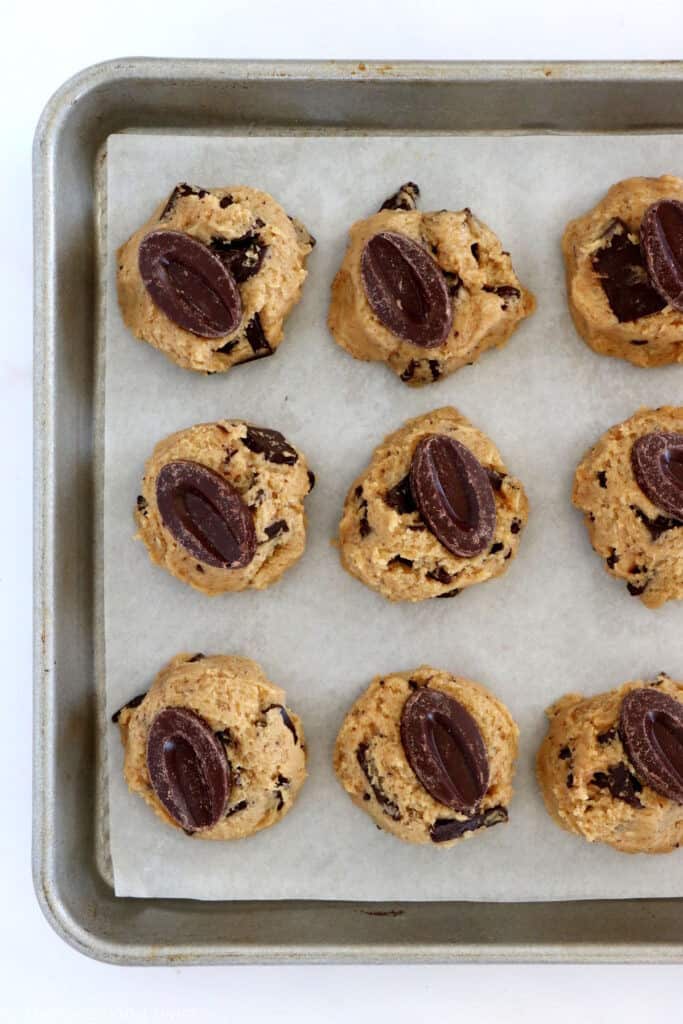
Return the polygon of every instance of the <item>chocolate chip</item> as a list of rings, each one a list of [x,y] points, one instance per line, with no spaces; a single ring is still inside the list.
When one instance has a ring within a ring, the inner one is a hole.
[[[203,199],[208,190],[185,183],[180,183],[173,189],[159,218],[161,222],[168,217],[174,209],[179,198],[193,195]]]
[[[452,598],[459,595],[461,590],[458,588],[446,592],[435,595],[435,598],[440,599],[447,599]]]
[[[607,475],[605,471],[602,470],[597,473],[597,477],[599,484],[601,488],[607,488]]]
[[[257,273],[260,269],[269,247],[264,243],[256,232],[250,230],[238,238],[228,239],[218,236],[212,237],[209,247],[220,259],[237,283],[242,283]]]
[[[631,455],[632,468],[639,487],[654,504],[677,519],[683,519],[683,434],[667,432],[652,432],[637,439],[632,446]]]
[[[417,208],[417,200],[420,194],[420,190],[417,184],[411,182],[407,182],[400,187],[398,191],[384,201],[380,208],[380,212],[384,210],[393,210],[412,211]]]
[[[613,798],[622,800],[631,806],[639,808],[643,806],[636,793],[642,792],[642,785],[635,775],[631,773],[622,761],[614,765],[609,766],[606,773],[600,771],[593,774],[590,783],[602,789],[607,788]]]
[[[287,522],[282,519],[277,521],[266,527],[264,531],[270,540],[275,538],[283,533],[289,532],[289,528]]]
[[[642,585],[638,585],[630,583],[627,584],[627,589],[629,593],[633,596],[639,596],[644,593],[647,588],[647,582]]]
[[[615,728],[611,728],[606,731],[597,735],[597,740],[600,745],[605,745],[613,741],[617,736],[617,731]]]
[[[416,370],[419,364],[416,360],[411,360],[403,371],[400,375],[400,379],[404,382],[408,382],[413,379]]]
[[[683,526],[683,521],[679,519],[659,515],[653,520],[637,506],[629,506],[638,519],[639,519],[646,525],[650,532],[652,539],[656,540],[664,533],[670,530]]]
[[[227,194],[220,199],[219,204],[220,208],[224,209],[228,207],[234,203],[234,199],[232,195]]]
[[[183,231],[152,231],[144,237],[139,248],[138,264],[143,283],[155,305],[171,320],[183,329],[203,338],[216,338],[232,333],[238,326],[242,317],[242,307],[240,295],[233,277],[216,256],[203,244]]]
[[[359,532],[362,539],[366,537],[373,531],[368,521],[367,508],[367,500],[362,500],[359,507],[360,514],[359,521]]]
[[[470,249],[471,247],[471,253],[474,259],[479,263],[479,243],[476,242],[471,244]]]
[[[188,659],[188,663],[195,663],[205,659],[205,655],[202,653],[197,653]]]
[[[229,354],[238,346],[240,338],[233,340],[228,342],[222,346],[214,350],[217,353],[225,354]]]
[[[213,827],[224,813],[231,787],[230,769],[224,748],[203,718],[190,709],[179,707],[168,707],[158,712],[149,728],[146,756],[148,774],[155,794],[174,821],[183,828],[192,832]]]
[[[487,473],[471,451],[459,442],[446,435],[429,435],[418,443],[413,456],[410,475],[411,489],[419,509],[430,530],[449,551],[461,557],[472,557],[486,549],[492,541],[496,523],[496,510],[493,492]]]
[[[143,495],[137,495],[137,509],[143,516],[147,516],[148,503]]]
[[[462,704],[443,692],[422,688],[409,697],[403,708],[400,725],[401,741],[411,768],[422,785],[435,800],[461,813],[472,813],[486,792],[489,779],[489,767],[486,749],[481,733],[474,719]]]
[[[265,335],[259,314],[255,313],[246,326],[245,333],[247,340],[255,354],[272,354],[272,349]]]
[[[444,585],[447,585],[453,581],[456,577],[450,573],[444,568],[442,566],[438,566],[433,570],[431,570],[426,573],[426,577]]]
[[[492,487],[496,491],[500,491],[502,487],[502,484],[505,478],[505,475],[493,469],[487,468],[487,474]]]
[[[640,778],[658,793],[678,804],[683,804],[683,705],[672,697],[660,691],[649,688],[638,688],[627,693],[622,702],[619,724],[619,735],[628,756]]]
[[[241,441],[251,452],[262,454],[267,461],[275,464],[294,465],[298,460],[298,455],[296,451],[286,440],[280,432],[272,429],[249,426],[246,435]]]
[[[247,808],[248,804],[247,800],[241,800],[236,804],[229,808],[227,810],[224,816],[226,819],[241,811]]]
[[[290,785],[290,779],[286,777],[279,772],[276,779],[276,783],[278,787],[286,787]]]
[[[569,772],[566,777],[566,788],[573,788],[574,782],[574,776],[572,772]]]
[[[640,224],[640,243],[651,282],[661,297],[677,311],[683,311],[683,202],[671,199],[662,199],[652,204],[646,211]]]
[[[408,679],[408,686],[410,690],[415,691],[420,688],[420,684],[417,680],[413,679]]]
[[[623,221],[616,219],[607,226],[602,237],[604,245],[593,254],[592,266],[599,279],[613,313],[619,322],[629,322],[659,312],[666,304],[650,282],[640,246],[628,238],[628,228]]]
[[[520,289],[514,286],[506,285],[483,285],[482,290],[488,293],[492,293],[504,299],[519,298],[521,294]]]
[[[504,549],[504,544],[500,542],[496,542],[491,546],[489,554],[494,554],[500,551]]]
[[[205,570],[201,564],[197,563],[195,567],[196,571],[201,574],[204,574]]]
[[[634,339],[630,341],[631,345],[639,347],[639,346],[643,346],[648,344],[648,339]]]
[[[566,760],[571,758],[571,750],[569,746],[565,746],[561,748],[558,754],[559,759]]]
[[[408,568],[412,568],[414,564],[412,560],[405,558],[400,555],[394,555],[387,563],[387,569],[395,565],[400,565],[404,566]]]
[[[276,789],[274,792],[274,796],[276,800],[276,810],[280,811],[284,805],[284,799],[280,790]]]
[[[511,524],[510,530],[512,534],[516,534],[520,532],[521,527],[521,523],[518,519],[514,519]]]
[[[378,803],[382,808],[383,812],[395,821],[400,821],[402,816],[397,804],[384,792],[380,783],[375,764],[369,754],[369,745],[365,743],[360,743],[356,751],[357,761],[371,788]]]
[[[613,548],[610,555],[605,559],[606,563],[609,568],[613,568],[619,561],[619,556]]]
[[[449,333],[452,322],[452,310],[446,285],[438,265],[424,247],[407,236],[391,232],[382,232],[369,239],[364,248],[361,259],[361,275],[366,296],[373,311],[382,324],[396,336],[415,345],[427,348],[441,345]]]
[[[410,485],[410,472],[396,484],[387,491],[384,498],[386,504],[400,515],[410,514],[418,510],[414,499]]]
[[[309,494],[315,486],[316,480],[315,474],[310,470],[308,470],[307,473],[309,485]]]
[[[114,723],[118,723],[121,713],[125,710],[137,708],[142,702],[148,693],[146,691],[135,696],[115,712],[112,716],[111,721]]]
[[[283,722],[287,729],[291,732],[295,746],[298,742],[298,737],[296,729],[292,720],[284,706],[280,704],[272,704],[263,709],[263,714],[266,714],[272,710],[277,709],[280,713]]]
[[[458,838],[470,831],[474,831],[484,827],[487,828],[508,821],[508,810],[502,806],[496,806],[464,820],[438,818],[430,828],[430,838],[434,843],[444,842]]]
[[[249,564],[255,555],[256,539],[252,513],[242,500],[240,494],[223,476],[202,465],[186,459],[164,464],[156,480],[156,498],[162,522],[178,543],[203,563],[223,569],[239,569]]]

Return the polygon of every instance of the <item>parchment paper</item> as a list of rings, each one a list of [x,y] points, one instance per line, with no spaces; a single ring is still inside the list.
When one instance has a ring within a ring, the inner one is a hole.
[[[534,900],[683,895],[683,851],[663,857],[628,856],[563,833],[546,815],[533,775],[533,757],[545,730],[544,708],[567,690],[593,693],[664,670],[683,679],[683,608],[677,604],[650,612],[605,573],[570,502],[572,474],[584,451],[609,427],[641,406],[683,402],[683,367],[644,370],[593,354],[575,334],[566,306],[559,241],[565,221],[591,207],[611,183],[626,176],[681,171],[681,136],[584,137],[184,137],[120,135],[109,139],[106,377],[105,549],[106,684],[109,713],[149,685],[159,668],[179,650],[245,654],[260,661],[306,723],[311,775],[290,815],[274,828],[237,843],[202,842],[167,828],[124,786],[118,729],[109,727],[111,844],[117,895],[145,897],[445,900]],[[180,369],[126,332],[115,297],[115,251],[179,180],[213,187],[246,182],[268,190],[318,237],[302,302],[287,321],[285,342],[274,357],[208,378]],[[344,252],[349,224],[369,214],[406,179],[420,183],[423,209],[470,207],[500,235],[522,281],[536,293],[540,308],[505,347],[432,387],[411,391],[381,364],[358,363],[334,344],[325,326],[330,283]],[[472,588],[453,600],[394,606],[343,572],[332,545],[347,488],[381,438],[412,416],[452,403],[491,436],[531,497],[531,518],[518,557],[505,577]],[[334,738],[347,708],[376,673],[413,668],[426,662],[484,682],[509,705],[521,729],[521,748],[510,821],[450,850],[411,846],[381,832],[351,802],[334,778],[331,761]],[[158,440],[175,430],[221,417],[241,417],[279,429],[306,453],[319,481],[307,504],[310,521],[306,555],[273,589],[208,599],[150,564],[144,546],[133,542],[133,509],[145,460]]]

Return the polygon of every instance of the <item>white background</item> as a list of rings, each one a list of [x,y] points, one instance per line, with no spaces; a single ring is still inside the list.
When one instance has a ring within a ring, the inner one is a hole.
[[[30,146],[34,125],[47,98],[63,80],[84,66],[106,59],[130,55],[241,58],[470,59],[677,59],[683,55],[683,27],[679,0],[553,3],[546,0],[494,0],[468,5],[462,0],[351,0],[329,4],[321,0],[208,0],[98,3],[70,0],[30,4],[25,0],[2,12],[0,75],[3,113],[1,215],[0,456],[2,461],[0,625],[4,666],[0,763],[2,818],[0,848],[0,1019],[9,1021],[130,1022],[195,1020],[203,1012],[255,1024],[274,1018],[311,1022],[469,1018],[479,1021],[593,1022],[605,1014],[625,1022],[674,1015],[680,1004],[681,968],[520,966],[235,968],[115,968],[87,961],[57,940],[43,920],[33,896],[30,876],[31,562],[31,261]]]

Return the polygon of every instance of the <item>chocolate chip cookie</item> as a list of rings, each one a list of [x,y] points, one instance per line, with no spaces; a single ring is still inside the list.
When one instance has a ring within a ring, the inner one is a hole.
[[[437,597],[453,597],[468,587],[504,573],[516,554],[527,518],[528,504],[522,483],[509,473],[495,445],[454,408],[444,407],[413,419],[387,437],[375,451],[368,467],[354,482],[347,495],[339,531],[341,560],[346,570],[393,601],[417,601]]]
[[[683,842],[683,684],[661,673],[654,682],[634,681],[590,699],[570,693],[548,709],[549,731],[537,755],[537,776],[548,811],[559,825],[591,842],[604,842],[624,852],[660,853],[671,851]]]
[[[333,283],[328,325],[337,342],[359,360],[384,361],[408,385],[423,385],[437,380],[478,359],[484,351],[504,344],[520,322],[535,310],[534,296],[520,285],[509,256],[491,230],[468,210],[424,213],[417,210],[418,186],[409,182],[382,204],[379,212],[352,225],[349,246]]]
[[[238,420],[222,420],[185,429],[159,442],[147,463],[135,511],[139,538],[144,542],[151,560],[184,582],[209,595],[249,588],[264,589],[272,584],[302,555],[305,545],[306,519],[303,502],[316,480],[301,452],[292,446],[280,432]]]
[[[140,795],[164,822],[198,838],[220,840],[243,838],[280,821],[291,809],[306,776],[306,750],[301,720],[285,705],[286,693],[268,680],[259,664],[245,657],[178,654],[160,671],[148,692],[132,699],[112,717],[118,723],[125,752],[124,775],[131,791]]]
[[[683,408],[662,407],[655,410],[641,409],[626,421],[609,429],[585,456],[575,472],[573,494],[573,504],[583,511],[592,546],[611,575],[626,582],[629,594],[638,598],[649,608],[656,608],[669,600],[683,598]]]
[[[683,362],[683,179],[668,174],[658,178],[635,177],[616,183],[592,210],[568,224],[562,240],[569,306],[578,333],[597,353],[624,358],[634,364],[645,367]]]
[[[282,341],[284,320],[299,299],[306,275],[305,263],[315,241],[301,223],[289,216],[269,194],[243,185],[208,190],[180,183],[149,219],[118,251],[118,295],[123,320],[137,338],[158,348],[181,367],[209,373],[224,372],[234,366],[272,355]]]
[[[494,825],[507,821],[517,747],[518,729],[506,707],[483,686],[444,671],[423,666],[413,671],[376,677],[347,714],[337,738],[334,756],[335,773],[355,804],[367,812],[380,828],[410,842],[449,846]]]

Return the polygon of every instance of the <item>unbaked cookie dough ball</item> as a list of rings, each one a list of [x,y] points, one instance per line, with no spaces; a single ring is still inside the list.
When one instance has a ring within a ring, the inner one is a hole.
[[[338,779],[355,804],[367,812],[380,828],[413,843],[431,843],[447,847],[501,822],[507,822],[519,731],[507,708],[482,685],[424,665],[414,671],[378,676],[348,712],[335,743],[334,766]]]
[[[347,495],[339,530],[340,553],[343,566],[353,575],[392,601],[417,601],[438,597],[454,597],[467,587],[505,573],[516,554],[528,513],[528,503],[522,483],[510,474],[493,442],[452,407],[444,407],[413,419],[387,437],[375,451],[366,470],[354,481]]]
[[[160,350],[181,367],[209,373],[224,372],[234,366],[272,355],[283,339],[283,322],[300,297],[306,274],[305,263],[315,241],[301,223],[289,216],[269,194],[243,185],[208,190],[180,183],[155,211],[152,216],[118,251],[118,297],[123,320],[136,337]]]
[[[573,504],[583,511],[591,543],[611,575],[626,582],[629,594],[637,597],[649,608],[655,609],[669,600],[683,598],[683,408],[662,407],[655,410],[641,409],[627,420],[609,429],[585,456],[576,471],[573,492]]]
[[[245,657],[178,654],[159,673],[148,692],[132,699],[112,717],[118,723],[125,751],[124,776],[131,791],[140,795],[164,822],[201,839],[226,840],[243,838],[280,821],[291,809],[306,776],[306,749],[301,720],[285,705],[286,693],[268,680],[259,664]]]
[[[600,354],[620,357],[645,368],[683,361],[683,180],[668,174],[657,178],[635,177],[616,183],[592,210],[567,224],[562,241],[569,306],[577,331],[590,347]]]
[[[512,267],[510,257],[492,231],[469,210],[423,213],[417,210],[418,186],[408,182],[383,204],[379,212],[351,226],[349,246],[333,283],[328,325],[336,341],[352,355],[361,360],[384,361],[409,386],[431,383],[478,359],[485,350],[502,345],[535,307],[534,296],[522,287]]]
[[[266,589],[303,555],[305,544],[306,520],[303,501],[316,481],[303,455],[277,431],[238,420],[223,420],[191,427],[159,441],[147,463],[135,512],[139,538],[145,545],[151,560],[207,596],[250,588]]]
[[[549,729],[537,755],[537,775],[548,812],[559,825],[591,842],[602,842],[628,853],[661,853],[671,851],[683,842],[683,684],[661,673],[654,682],[631,681],[615,690],[587,699],[578,694],[568,694],[548,709]]]

